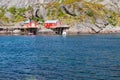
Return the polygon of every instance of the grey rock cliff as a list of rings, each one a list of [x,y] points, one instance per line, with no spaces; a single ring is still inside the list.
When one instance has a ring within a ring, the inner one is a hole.
[[[33,5],[37,3],[45,3],[53,1],[56,1],[54,0],[0,0],[0,6],[9,7],[13,6],[20,7],[25,7],[29,5]]]

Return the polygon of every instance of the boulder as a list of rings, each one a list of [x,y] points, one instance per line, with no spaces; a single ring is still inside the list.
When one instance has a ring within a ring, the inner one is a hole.
[[[6,12],[4,15],[10,20],[14,17],[13,16],[10,12]]]
[[[20,34],[21,32],[21,30],[14,30],[13,33],[16,34]]]
[[[32,18],[33,14],[31,10],[29,10],[25,12],[25,17],[29,18],[28,19]]]
[[[109,24],[110,25],[108,25],[99,32],[101,33],[112,33],[113,31],[113,26]]]
[[[97,18],[96,21],[97,24],[101,24],[104,25],[108,23],[107,21],[99,18]]]
[[[8,8],[13,6],[20,7],[20,8],[25,7],[30,5],[34,5],[38,3],[49,2],[55,1],[53,0],[0,0],[0,6],[3,6]]]
[[[38,7],[40,8],[34,8],[33,16],[34,15],[36,17],[42,17],[45,21],[46,19],[46,14],[47,16],[46,12],[47,13],[46,9],[42,6]]]
[[[97,33],[102,29],[98,27],[94,24],[90,23],[84,23],[85,26],[91,29],[94,33]]]
[[[55,32],[53,30],[44,28],[41,28],[38,32],[39,35],[55,35]]]
[[[73,27],[72,27],[65,31],[69,34],[74,34],[72,35],[76,34],[74,35],[79,34],[87,34],[91,33],[91,34],[96,32],[92,30],[91,27],[86,26],[86,24],[80,23],[82,24],[78,24]]]

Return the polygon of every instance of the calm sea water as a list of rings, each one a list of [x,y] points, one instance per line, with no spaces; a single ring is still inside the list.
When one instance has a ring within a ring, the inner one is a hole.
[[[120,34],[111,34],[109,35],[89,35],[69,36],[65,37],[59,36],[0,36],[0,80],[120,80]]]

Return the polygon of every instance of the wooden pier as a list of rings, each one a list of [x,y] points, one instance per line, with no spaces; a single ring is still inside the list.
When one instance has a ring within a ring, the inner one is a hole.
[[[54,32],[55,31],[56,34],[61,35],[63,34],[63,30],[64,32],[65,30],[70,28],[69,27],[68,25],[63,25],[59,26],[51,28]]]
[[[57,20],[49,20],[45,21],[44,27],[49,29],[53,29],[51,30],[55,31],[56,34],[61,35],[62,35],[63,31],[66,31],[64,30],[69,29],[69,25],[63,25],[61,21]]]
[[[37,35],[38,33],[39,31],[40,33],[40,28],[41,30],[40,26],[38,26],[37,22],[36,22],[32,20],[27,20],[29,21],[24,22],[24,24],[20,26],[6,26],[8,27],[4,26],[1,26],[0,29],[0,34],[6,34],[10,35],[8,34],[12,35],[16,34],[21,35]],[[63,33],[64,31],[65,33],[66,29],[69,29],[69,25],[63,25],[61,21],[57,20],[47,20],[49,21],[45,21],[44,28],[54,30],[52,31],[59,35],[62,35]]]
[[[31,28],[17,27],[0,27],[0,34],[5,34],[12,35],[16,34],[23,35],[37,35],[38,34],[38,30],[41,28]]]

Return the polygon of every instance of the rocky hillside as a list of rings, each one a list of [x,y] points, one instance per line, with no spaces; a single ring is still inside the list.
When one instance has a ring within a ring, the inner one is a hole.
[[[43,14],[46,14],[45,9],[46,8],[40,6],[44,4],[44,3],[47,4],[51,2],[57,1],[55,0],[1,0],[0,3],[0,23],[7,24],[11,23],[20,22],[32,17],[32,18],[37,19],[36,16],[38,17],[42,15],[42,19],[44,17],[45,19],[45,15]],[[47,5],[43,5],[45,6]]]
[[[105,28],[109,28],[118,26],[119,28],[120,24],[120,1],[118,0],[1,0],[0,7],[1,5],[0,12],[0,25],[13,24],[23,21],[28,20],[26,19],[31,19],[35,20],[39,22],[43,22],[48,19],[58,19],[62,21],[63,21],[64,24],[68,24],[76,30],[80,30],[77,32],[82,32],[97,33],[102,32]],[[74,30],[71,27],[72,31]]]
[[[0,6],[9,7],[15,6],[21,8],[31,5],[38,3],[42,3],[51,2],[55,0],[0,0]]]

